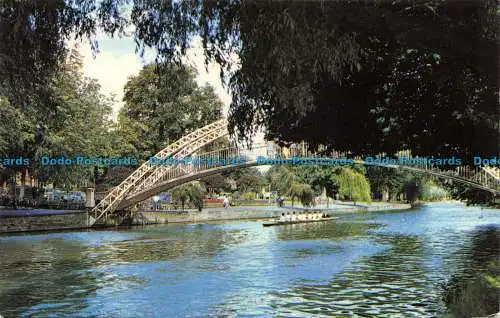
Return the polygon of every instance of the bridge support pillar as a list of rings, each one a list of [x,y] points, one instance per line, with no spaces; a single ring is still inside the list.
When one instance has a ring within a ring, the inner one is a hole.
[[[95,207],[95,189],[93,188],[87,188],[85,192],[86,198],[85,208],[90,208],[90,209]]]

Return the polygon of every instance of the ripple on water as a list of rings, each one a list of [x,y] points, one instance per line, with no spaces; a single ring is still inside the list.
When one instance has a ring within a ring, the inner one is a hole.
[[[438,207],[405,212],[368,214],[350,220],[264,229],[259,222],[241,222],[201,225],[173,225],[138,228],[127,231],[108,231],[0,237],[0,307],[4,316],[43,316],[204,317],[437,317],[446,309],[442,301],[442,284],[453,279],[463,281],[485,272],[484,264],[498,252],[484,243],[477,243],[476,233],[483,231],[481,224],[500,224],[500,218],[490,213],[483,218],[469,218],[481,211]]]

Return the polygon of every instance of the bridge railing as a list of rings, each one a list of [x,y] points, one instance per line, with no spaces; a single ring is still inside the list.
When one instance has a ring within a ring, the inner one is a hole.
[[[229,165],[236,165],[229,159],[238,158],[243,158],[245,161],[256,160],[258,156],[265,156],[271,159],[279,159],[277,158],[289,159],[295,156],[306,157],[332,158],[332,157],[321,155],[316,152],[310,151],[306,143],[302,143],[294,148],[276,146],[270,150],[267,144],[256,144],[250,149],[242,149],[235,147],[230,147],[193,155],[191,163],[183,166],[171,167],[163,174],[161,178],[157,179],[157,183],[150,185],[153,187],[159,182],[163,182],[181,177],[187,175],[192,175],[210,169],[220,168]],[[404,165],[399,165],[399,167],[408,168],[414,171],[427,172],[433,172],[433,175],[447,176],[469,180],[470,182],[485,186],[494,186],[499,182],[491,177],[480,167],[473,168],[464,166],[446,170],[442,167],[430,164],[425,164],[420,166]],[[334,151],[334,158],[349,158],[349,154]],[[354,157],[358,164],[363,164],[363,158],[359,157]],[[407,151],[400,154],[405,157],[411,158]],[[213,163],[218,160],[224,163]],[[383,154],[375,157],[383,157]],[[199,163],[194,163],[197,159]]]

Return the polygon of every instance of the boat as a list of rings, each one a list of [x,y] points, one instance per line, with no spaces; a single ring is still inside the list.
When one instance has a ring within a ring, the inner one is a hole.
[[[338,217],[328,217],[324,218],[312,220],[308,220],[292,221],[280,221],[268,222],[264,222],[263,225],[265,227],[273,226],[286,225],[292,224],[307,223],[321,222],[330,221],[338,219]]]

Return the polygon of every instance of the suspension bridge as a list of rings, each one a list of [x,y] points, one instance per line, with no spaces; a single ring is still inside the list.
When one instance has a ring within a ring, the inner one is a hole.
[[[190,164],[158,164],[148,161],[143,164],[117,186],[111,189],[97,205],[90,211],[88,222],[89,226],[100,224],[118,223],[119,211],[129,210],[135,205],[152,197],[157,194],[185,183],[228,170],[245,168],[263,164],[259,161],[264,155],[266,159],[277,160],[289,159],[297,156],[322,160],[346,158],[344,154],[319,155],[310,151],[305,143],[300,144],[292,151],[288,148],[271,144],[254,144],[251,149],[241,149],[235,146],[227,147],[204,153],[199,153],[206,146],[223,137],[228,135],[226,118],[217,121],[190,133],[163,149],[154,156],[154,162],[162,162],[167,159],[181,163],[185,160],[189,160]],[[471,187],[490,192],[496,196],[500,196],[500,169],[489,166],[478,166],[473,168],[462,166],[452,170],[443,170],[439,167],[431,165],[416,166],[412,165],[372,163],[365,162],[360,158],[353,158],[351,162],[358,165],[372,165],[395,169],[404,169],[434,176],[465,184]]]

